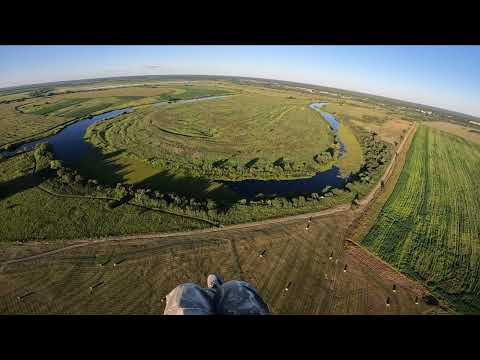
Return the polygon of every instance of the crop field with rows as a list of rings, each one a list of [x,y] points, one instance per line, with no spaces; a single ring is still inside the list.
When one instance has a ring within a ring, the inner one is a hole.
[[[394,191],[384,207],[376,223],[362,244],[401,271],[414,278],[422,281],[431,291],[447,300],[462,312],[480,312],[480,198],[477,193],[480,175],[480,146],[453,135],[422,125],[418,130],[408,154],[405,166]]]

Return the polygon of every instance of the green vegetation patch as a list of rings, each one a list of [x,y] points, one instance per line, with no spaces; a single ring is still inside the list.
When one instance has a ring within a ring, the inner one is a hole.
[[[0,146],[8,144],[12,145],[22,140],[28,139],[35,135],[42,134],[42,136],[47,136],[47,132],[53,129],[60,127],[69,120],[62,117],[54,116],[44,117],[46,116],[38,115],[32,113],[28,114],[21,113],[15,109],[15,103],[10,104],[0,104]]]
[[[355,135],[355,130],[344,121],[339,118],[340,124],[338,131],[338,136],[341,142],[345,144],[346,150],[342,158],[337,161],[336,164],[340,169],[342,175],[347,175],[358,170],[364,160],[363,150],[360,143],[358,139],[359,135]]]
[[[64,110],[70,107],[75,107],[88,99],[64,99],[57,102],[46,101],[42,104],[43,103],[37,104],[37,103],[20,107],[19,110],[26,113],[32,113],[40,115],[45,115],[57,112],[62,113],[58,110]]]
[[[385,205],[375,225],[362,243],[367,248],[410,276],[423,281],[433,292],[447,299],[461,311],[472,312],[480,312],[480,244],[477,237],[480,232],[480,199],[477,195],[480,175],[480,146],[438,130],[422,126],[418,130],[408,154],[405,165],[394,191]]]
[[[45,191],[50,189],[48,185],[50,161],[38,164],[33,153],[29,152],[0,162],[0,215],[2,219],[0,223],[0,241],[23,241],[49,239],[64,239],[97,237],[101,236],[164,231],[174,231],[203,228],[209,224],[192,219],[144,209],[128,204],[112,207],[108,207],[109,200],[55,196]],[[72,193],[63,192],[64,196]],[[87,182],[87,179],[76,179]],[[36,166],[37,172],[32,174]]]
[[[118,107],[122,107],[122,102],[129,101],[132,99],[127,99],[112,97],[108,98],[101,98],[91,99],[87,98],[71,99],[64,99],[60,98],[56,101],[49,99],[35,102],[20,107],[19,110],[25,113],[33,113],[39,115],[52,115],[65,117],[70,119],[79,118],[101,111],[114,105]]]
[[[117,89],[83,90],[71,91],[61,93],[51,88],[42,88],[32,91],[0,94],[0,146],[7,144],[12,145],[21,142],[48,136],[61,129],[63,125],[73,120],[121,108],[134,107],[149,105],[162,101],[175,101],[207,96],[214,96],[232,94],[232,92],[215,86],[192,86],[176,85],[171,87],[160,86],[153,89],[146,89],[142,87],[128,87]]]
[[[215,96],[228,95],[233,93],[229,91],[221,88],[209,87],[188,85],[178,87],[173,91],[169,92],[158,97],[158,101],[175,101],[182,100],[199,98],[204,97]]]
[[[292,100],[288,102],[282,97],[257,94],[242,94],[229,97],[185,104],[169,104],[165,106],[142,108],[128,115],[123,121],[107,120],[90,127],[86,136],[89,141],[104,151],[122,151],[134,158],[147,160],[154,167],[174,173],[181,172],[191,176],[203,176],[213,179],[225,179],[236,180],[246,178],[286,178],[310,176],[321,170],[329,168],[336,159],[336,155],[328,157],[318,156],[332,147],[338,154],[338,144],[334,144],[335,139],[327,123],[319,113],[310,109],[308,101],[302,100]],[[361,164],[357,161],[357,169]]]

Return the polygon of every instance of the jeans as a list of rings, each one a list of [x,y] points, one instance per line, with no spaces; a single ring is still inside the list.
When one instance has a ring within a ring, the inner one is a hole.
[[[166,305],[164,315],[212,315],[216,314],[221,315],[267,315],[270,313],[267,305],[262,299],[254,287],[247,282],[233,280],[224,283],[218,287],[206,289],[192,283],[181,284],[171,291],[166,297]]]

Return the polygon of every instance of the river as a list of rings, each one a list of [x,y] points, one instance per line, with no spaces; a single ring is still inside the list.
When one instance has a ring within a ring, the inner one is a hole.
[[[251,199],[260,193],[266,195],[286,195],[319,192],[327,186],[342,187],[347,180],[341,176],[339,167],[333,165],[330,169],[316,173],[313,177],[288,180],[264,180],[250,179],[238,181],[221,181],[225,185],[245,198]],[[124,108],[111,111],[80,120],[66,127],[56,134],[39,140],[23,144],[16,149],[1,153],[8,157],[31,150],[38,144],[49,143],[53,145],[56,158],[68,164],[72,164],[81,160],[88,150],[94,147],[83,139],[88,127],[98,122],[134,111],[134,108]],[[334,134],[338,135],[339,123],[334,116],[320,110],[327,103],[311,103],[310,108],[320,113],[323,119],[328,122]],[[224,97],[223,95],[202,98],[176,101],[176,104],[188,103]],[[339,158],[346,152],[346,147],[340,140]],[[155,104],[155,106],[162,106],[169,103],[165,101]]]

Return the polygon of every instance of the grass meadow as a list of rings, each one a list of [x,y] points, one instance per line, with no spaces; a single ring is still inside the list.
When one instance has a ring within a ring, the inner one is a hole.
[[[161,231],[176,231],[188,229],[196,229],[206,227],[206,223],[149,210],[127,204],[111,209],[107,205],[107,200],[96,200],[85,198],[71,198],[55,196],[45,192],[40,187],[44,180],[41,174],[32,175],[35,164],[31,151],[0,163],[0,215],[2,219],[0,223],[0,241],[20,241],[85,238],[132,233],[143,233]]]
[[[182,172],[187,175],[204,176],[209,178],[237,180],[248,178],[290,178],[310,176],[321,170],[329,168],[334,161],[334,157],[321,161],[315,160],[315,156],[334,146],[334,139],[326,121],[316,112],[308,108],[309,102],[302,99],[290,99],[271,94],[248,93],[244,93],[225,98],[195,103],[157,107],[153,106],[140,109],[119,121],[114,119],[99,123],[89,128],[86,136],[89,141],[104,152],[113,152],[120,151],[132,158],[145,160],[154,167],[175,173]],[[342,131],[352,149],[352,157],[348,160],[352,169],[361,165],[361,155],[353,156],[359,149],[359,145],[351,131],[345,127]]]

